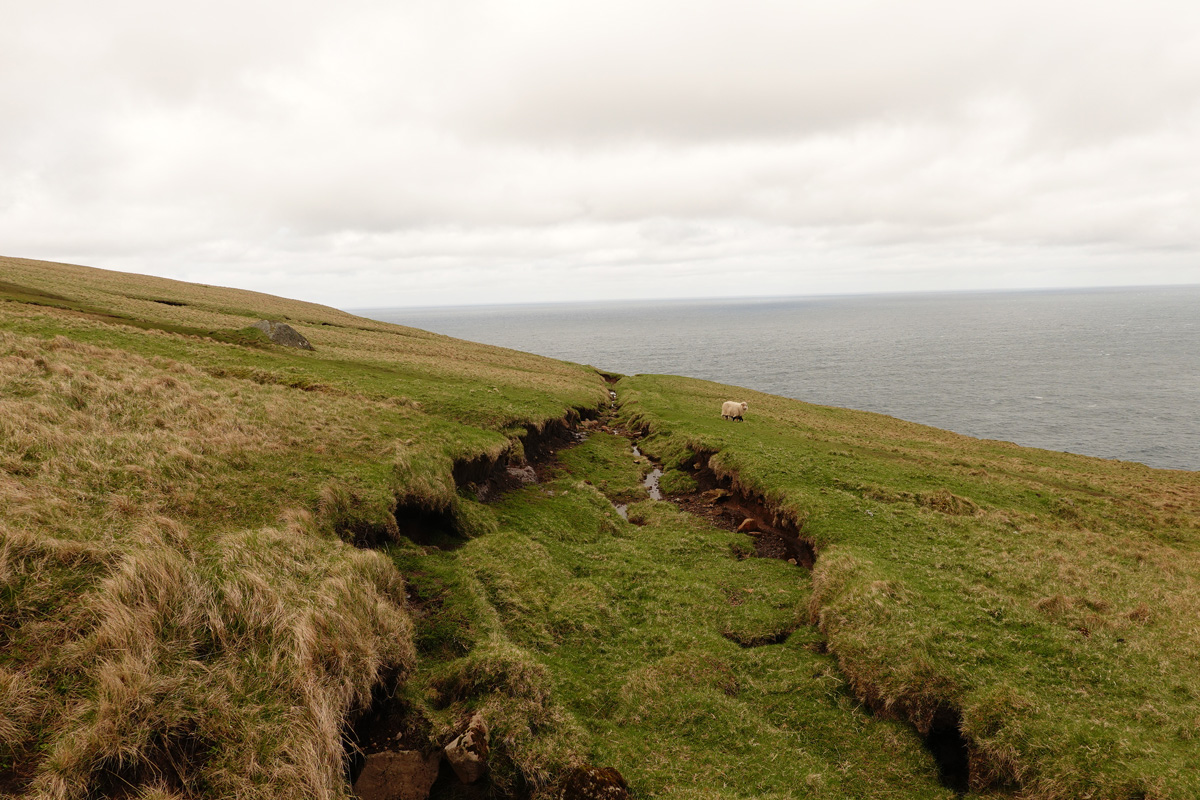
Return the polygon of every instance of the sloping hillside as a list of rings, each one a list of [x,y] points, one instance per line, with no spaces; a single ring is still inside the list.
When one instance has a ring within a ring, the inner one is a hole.
[[[683,479],[719,485],[764,505],[816,552],[809,612],[858,697],[882,715],[909,720],[922,734],[946,737],[961,729],[972,789],[1019,789],[1022,797],[1200,797],[1200,475],[978,440],[873,414],[816,406],[698,381],[662,376],[637,376],[620,382],[628,423],[650,434],[642,446]],[[730,395],[750,403],[745,424],[725,423],[714,411]]]
[[[364,319],[322,306],[257,294],[58,264],[0,258],[0,793],[39,798],[347,797],[367,755],[406,748],[432,760],[477,717],[491,737],[484,783],[465,787],[444,763],[432,792],[439,797],[596,796],[583,777],[614,767],[637,797],[891,797],[1192,798],[1200,795],[1200,631],[1200,477],[980,441],[876,415],[821,407],[687,379],[636,375],[612,384],[590,368]],[[253,323],[288,322],[314,346],[311,351],[274,345]],[[652,466],[634,444],[662,466],[667,501],[651,500],[643,481]],[[744,423],[723,421],[717,411],[727,398],[750,402]]]
[[[70,266],[6,259],[0,261],[0,627],[0,726],[4,789],[50,797],[83,797],[161,787],[188,795],[344,797],[342,724],[370,702],[372,688],[407,674],[415,662],[403,580],[388,560],[366,548],[398,537],[397,514],[445,522],[467,532],[477,521],[477,504],[458,495],[454,470],[520,456],[523,438],[608,399],[600,377],[587,368],[369,321],[313,304]],[[313,343],[313,352],[280,347],[245,332],[255,321],[266,317],[291,323]]]

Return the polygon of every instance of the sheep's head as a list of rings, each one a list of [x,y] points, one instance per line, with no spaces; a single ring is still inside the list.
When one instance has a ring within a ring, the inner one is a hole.
[[[743,413],[744,412],[748,410],[748,404],[745,402],[741,402],[740,405],[742,409]]]

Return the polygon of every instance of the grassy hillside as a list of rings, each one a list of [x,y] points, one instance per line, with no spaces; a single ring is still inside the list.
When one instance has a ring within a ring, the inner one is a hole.
[[[821,407],[687,379],[636,375],[611,386],[591,368],[457,340],[266,295],[44,262],[0,258],[0,795],[46,798],[348,797],[358,749],[439,749],[478,711],[491,729],[488,785],[474,796],[578,796],[565,781],[581,764],[617,768],[636,797],[887,797],[1192,798],[1200,796],[1200,628],[1200,477],[971,439],[877,415]],[[651,467],[608,422],[643,435],[637,445],[667,468],[661,486],[682,496],[679,503],[649,500],[641,479]],[[264,318],[289,322],[313,344],[313,352],[275,346],[251,325]],[[757,537],[725,530],[735,510],[762,518]],[[745,423],[724,422],[717,412],[725,398],[750,402]],[[472,796],[443,778],[437,796]],[[619,393],[618,421],[607,418],[611,387]],[[568,447],[570,427],[588,432],[584,442]]]
[[[688,477],[699,474],[767,500],[817,551],[808,610],[859,698],[884,715],[909,720],[923,733],[948,724],[961,727],[968,744],[973,787],[1018,788],[1028,797],[1200,797],[1200,476],[979,440],[872,414],[815,406],[703,382],[660,376],[637,376],[620,382],[629,422],[651,434],[642,447]],[[731,395],[750,402],[745,424],[725,423],[714,411]]]
[[[344,719],[370,702],[372,687],[406,674],[415,662],[402,576],[379,554],[351,546],[396,538],[398,508],[438,514],[467,531],[473,522],[472,501],[457,495],[454,464],[519,454],[523,435],[607,399],[600,377],[586,368],[370,321],[312,304],[78,267],[5,259],[0,264],[0,763],[5,773],[0,788],[48,797],[81,797],[158,787],[188,796],[345,797],[342,761]],[[312,353],[232,336],[262,317],[288,320],[314,344]]]

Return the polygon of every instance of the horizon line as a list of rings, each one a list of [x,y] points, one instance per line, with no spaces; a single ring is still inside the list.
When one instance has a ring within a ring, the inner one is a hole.
[[[609,304],[631,304],[737,302],[759,302],[860,297],[909,296],[962,294],[1003,294],[1080,292],[1149,289],[1200,288],[1199,281],[1194,283],[1130,284],[1104,284],[1080,286],[976,288],[968,289],[936,289],[848,292],[844,291],[802,294],[712,296],[682,296],[655,298],[615,298],[462,303],[450,303],[398,305],[349,306],[338,309],[350,313],[384,310],[421,310]]]

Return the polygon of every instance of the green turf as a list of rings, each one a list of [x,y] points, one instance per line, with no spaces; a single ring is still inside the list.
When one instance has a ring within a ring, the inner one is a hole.
[[[821,407],[682,378],[637,375],[618,384],[627,420],[651,433],[641,447],[672,464],[689,464],[699,454],[712,454],[713,470],[786,511],[819,550],[810,611],[859,696],[923,727],[940,708],[956,711],[972,744],[974,780],[1021,786],[1033,797],[1200,797],[1196,724],[1200,717],[1200,632],[1196,615],[1200,574],[1197,476],[976,440],[871,414]],[[749,400],[750,409],[743,424],[725,423],[719,416],[720,401],[732,396]]]
[[[562,453],[560,478],[509,495],[496,509],[500,529],[451,553],[420,553],[404,547],[393,555],[421,593],[446,597],[439,609],[418,620],[418,637],[435,663],[469,659],[460,652],[477,644],[462,641],[458,620],[471,617],[466,597],[495,611],[493,637],[499,637],[548,672],[554,702],[568,718],[574,757],[618,769],[642,797],[951,797],[938,781],[935,765],[910,726],[874,718],[852,696],[833,659],[821,653],[821,635],[806,622],[812,583],[804,570],[782,561],[738,557],[747,537],[713,528],[663,502],[644,501],[635,509],[647,522],[639,527],[621,519],[598,486],[603,483],[612,497],[626,499],[638,493],[642,472],[624,438],[594,432],[586,443]],[[474,695],[463,702],[465,709],[485,700]],[[780,643],[741,646],[769,639]]]

